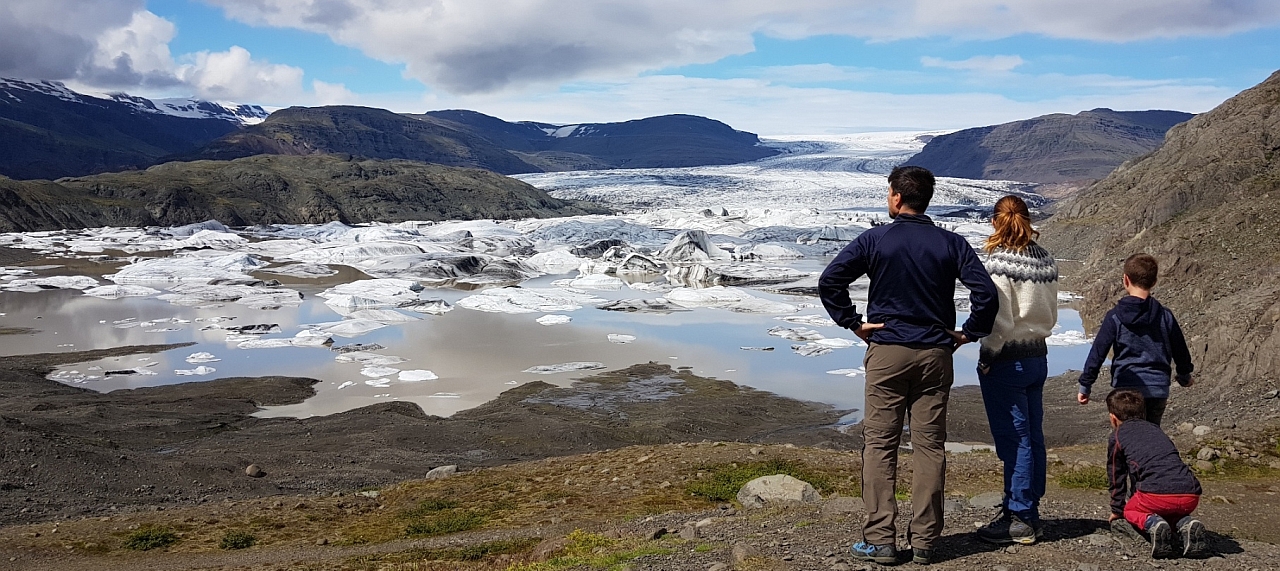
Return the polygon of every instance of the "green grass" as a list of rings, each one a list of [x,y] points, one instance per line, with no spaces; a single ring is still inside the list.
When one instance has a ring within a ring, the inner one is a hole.
[[[480,512],[474,510],[447,509],[411,518],[405,529],[405,535],[411,537],[423,537],[449,534],[476,529],[485,523],[486,517]]]
[[[1056,477],[1058,484],[1064,488],[1105,490],[1109,488],[1109,481],[1105,468],[1091,466],[1082,468],[1074,468],[1060,474]]]
[[[811,469],[802,462],[779,459],[772,459],[764,461],[716,465],[703,469],[710,472],[708,477],[687,485],[687,491],[695,496],[701,497],[713,502],[721,502],[735,499],[742,486],[748,482],[760,477],[778,474],[785,474],[807,482],[825,494],[833,488],[832,480],[826,475]]]
[[[506,571],[556,571],[566,569],[592,569],[615,570],[620,568],[626,563],[641,557],[656,555],[666,555],[672,553],[671,549],[656,546],[640,540],[619,540],[606,538],[601,535],[575,530],[566,539],[566,546],[562,553],[545,562],[513,565]]]
[[[348,559],[349,567],[362,568],[381,568],[384,564],[429,561],[457,561],[470,562],[479,561],[493,556],[523,553],[529,551],[541,542],[542,538],[534,538],[494,541],[459,547],[433,548],[420,548],[396,553],[364,556]]]
[[[219,545],[221,549],[228,550],[244,549],[251,547],[256,543],[257,539],[254,535],[248,532],[240,530],[229,530],[223,536],[220,541]]]
[[[178,542],[178,537],[171,529],[161,526],[146,526],[127,534],[123,545],[126,549],[142,551],[165,548]]]

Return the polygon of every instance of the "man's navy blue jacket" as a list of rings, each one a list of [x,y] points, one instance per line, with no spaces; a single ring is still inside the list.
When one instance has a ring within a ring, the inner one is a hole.
[[[856,330],[864,321],[849,297],[848,286],[862,275],[869,275],[871,283],[865,322],[886,324],[871,334],[871,341],[883,344],[953,346],[955,341],[949,333],[955,329],[956,311],[953,298],[957,279],[970,290],[971,314],[962,329],[968,338],[975,341],[990,334],[997,314],[998,298],[995,286],[973,249],[963,237],[934,225],[927,215],[898,214],[893,223],[869,229],[842,250],[821,275],[818,286],[820,298],[831,317],[841,327]]]

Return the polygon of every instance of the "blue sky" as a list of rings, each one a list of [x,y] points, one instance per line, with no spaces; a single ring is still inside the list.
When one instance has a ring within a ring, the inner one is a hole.
[[[508,119],[565,123],[624,120],[665,113],[704,114],[762,134],[812,134],[894,129],[952,129],[1104,106],[1122,110],[1160,108],[1202,112],[1268,77],[1280,61],[1280,2],[1257,0],[1041,0],[1033,3],[990,0],[795,0],[784,7],[759,0],[728,0],[693,3],[670,0],[522,0],[518,2],[463,0],[14,0],[10,14],[0,14],[0,36],[15,27],[47,38],[53,32],[84,40],[86,54],[68,50],[68,63],[23,64],[23,49],[46,55],[58,50],[0,43],[0,74],[63,80],[75,88],[92,91],[120,90],[151,96],[194,96],[278,106],[348,103],[412,112],[443,108],[470,108]]]

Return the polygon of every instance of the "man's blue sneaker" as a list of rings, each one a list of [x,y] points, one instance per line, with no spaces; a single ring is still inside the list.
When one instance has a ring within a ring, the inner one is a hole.
[[[892,544],[884,545],[874,545],[863,542],[857,542],[851,548],[851,552],[854,558],[864,560],[870,561],[881,564],[895,564],[898,560],[896,547]]]

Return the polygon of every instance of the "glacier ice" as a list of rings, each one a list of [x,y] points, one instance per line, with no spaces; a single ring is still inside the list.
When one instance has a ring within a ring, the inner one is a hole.
[[[542,374],[554,374],[577,371],[604,369],[605,364],[597,362],[570,362],[561,364],[535,366],[524,370],[525,373]]]

